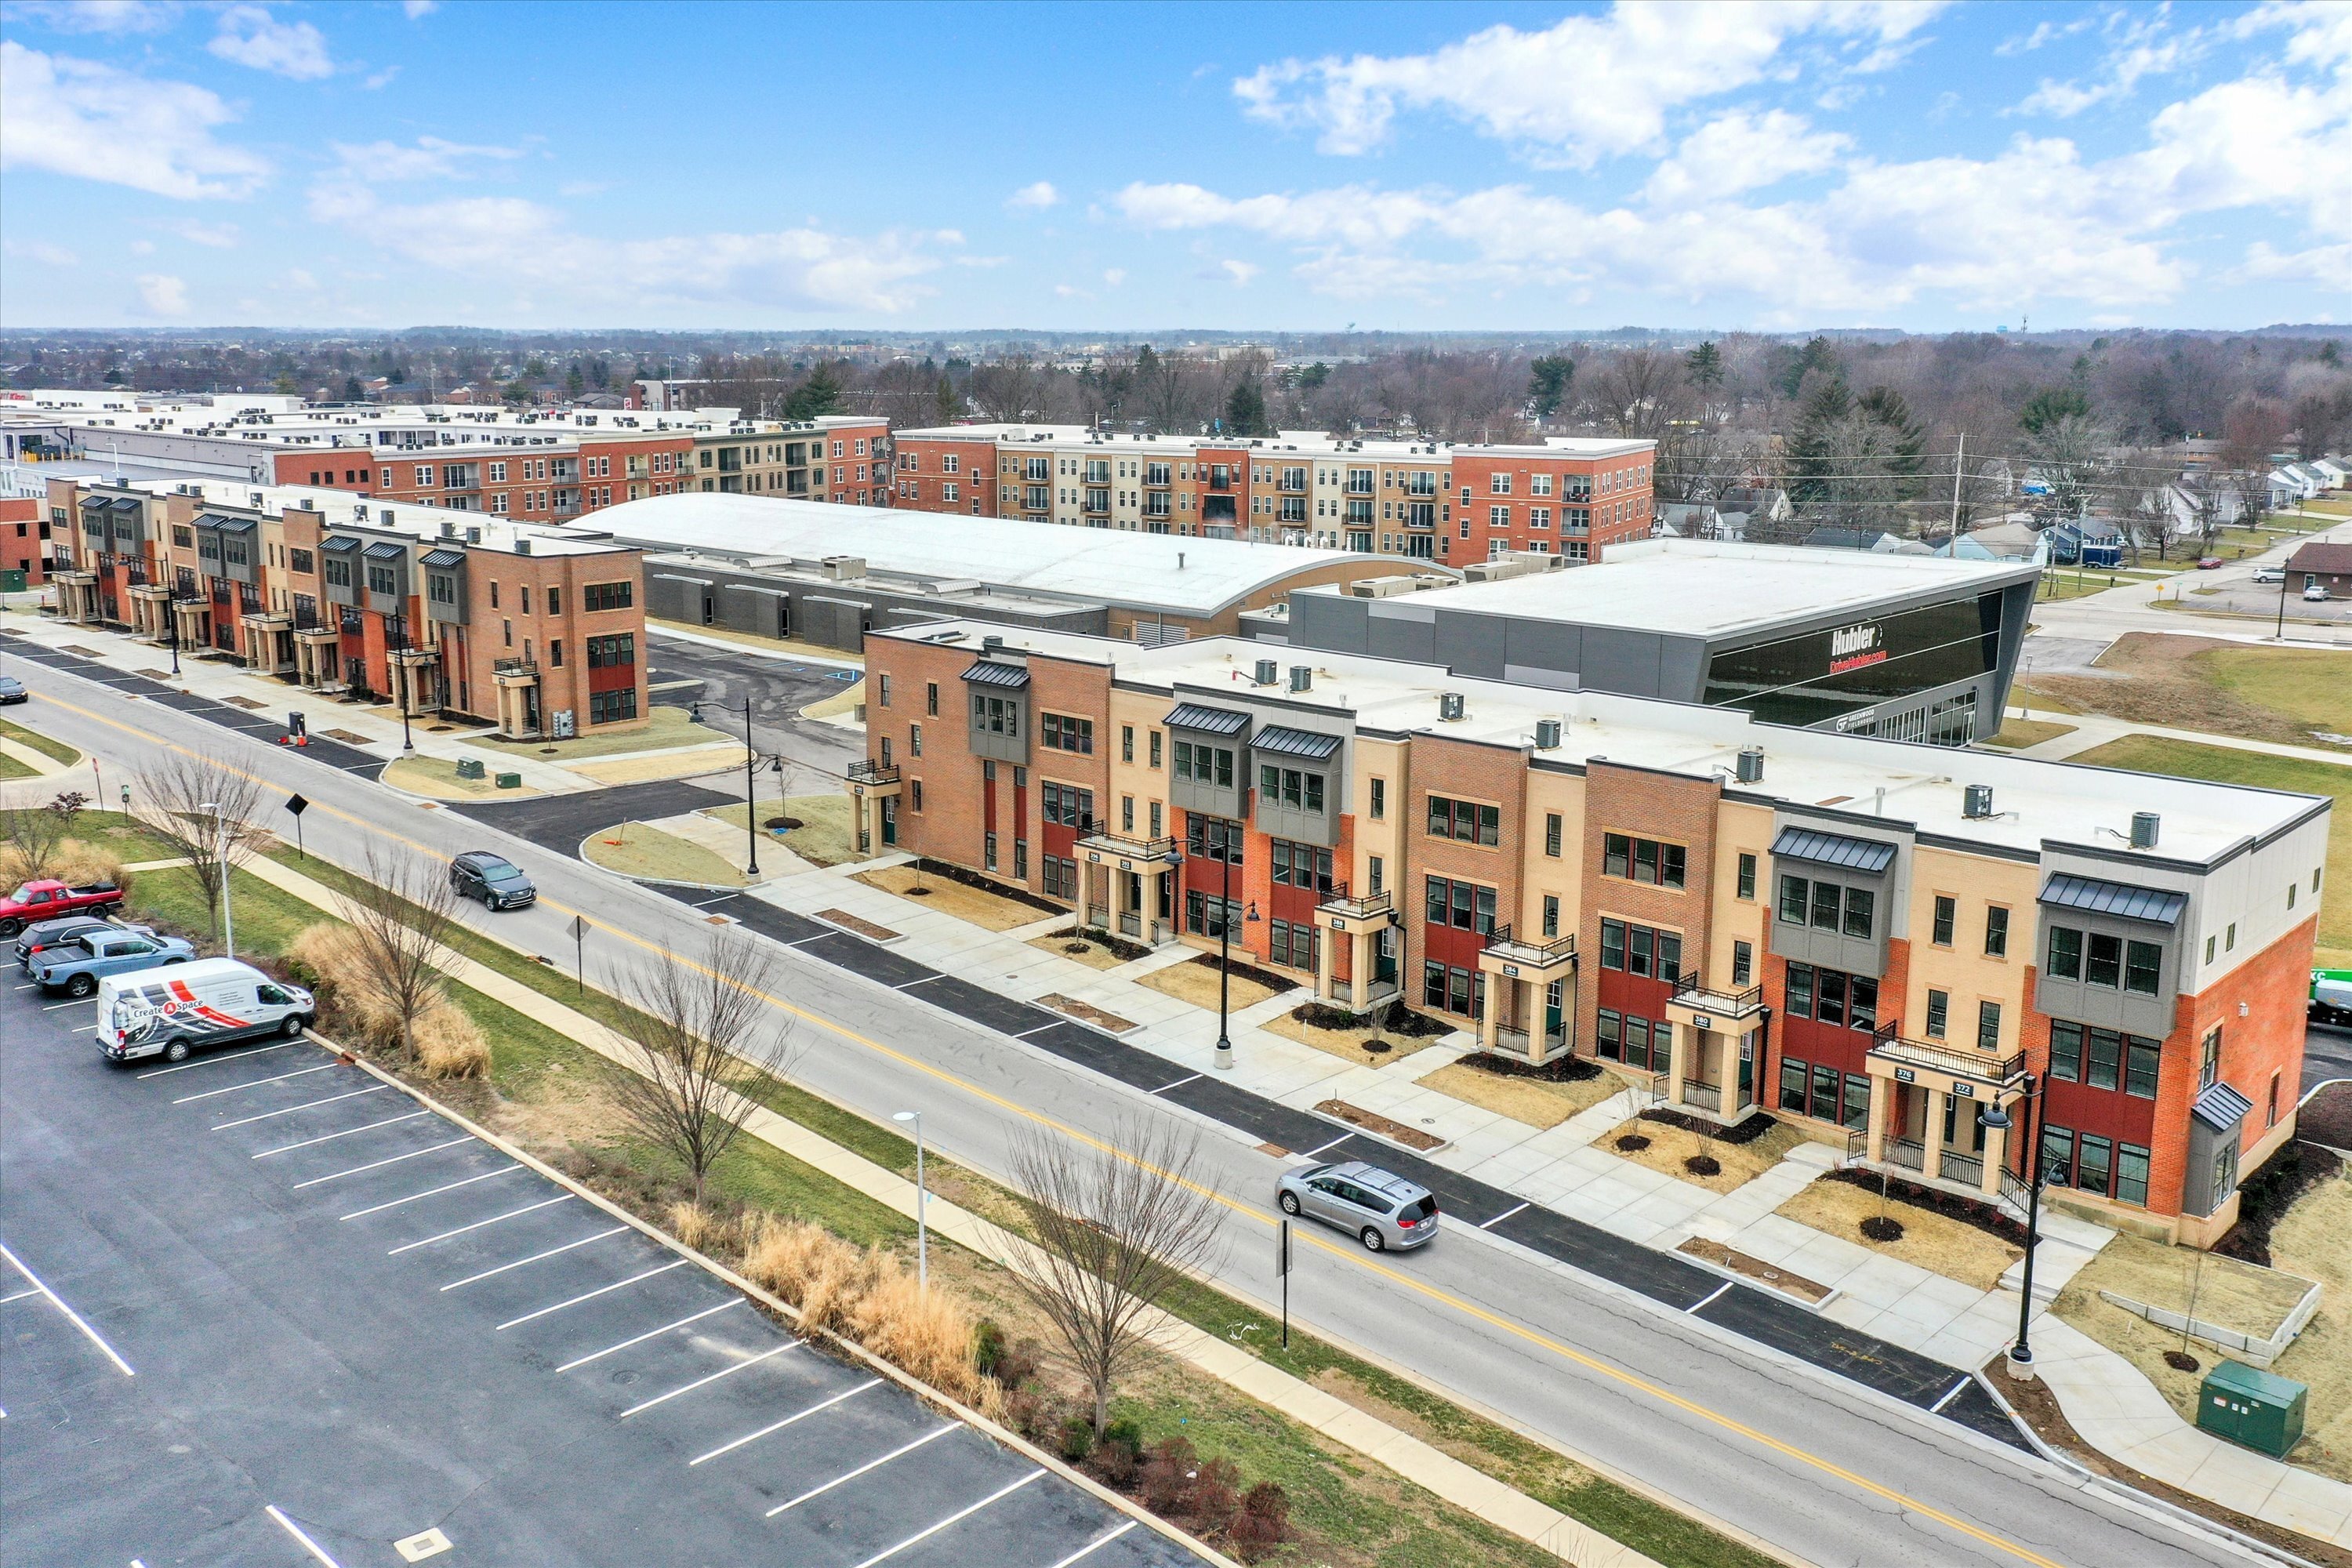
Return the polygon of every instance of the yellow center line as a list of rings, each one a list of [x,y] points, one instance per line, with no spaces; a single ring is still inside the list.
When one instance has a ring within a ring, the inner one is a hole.
[[[1300,1232],[1307,1244],[1626,1387],[2040,1568],[2067,1568],[2053,1559],[1684,1396],[1551,1337],[1311,1233]],[[1129,1163],[1143,1163],[1098,1138],[755,987],[750,992],[772,1006],[1004,1111]],[[712,978],[723,978],[691,958],[555,900],[541,899],[548,908],[585,920],[589,925]],[[314,802],[312,805],[361,829],[391,839],[435,860],[449,860],[444,852],[329,805]],[[44,693],[39,700],[184,755],[200,755],[135,726],[122,723]],[[1241,1216],[1271,1227],[1277,1222],[1262,1208],[1189,1181],[1186,1185]],[[208,760],[242,777],[265,784],[270,783],[208,753]]]

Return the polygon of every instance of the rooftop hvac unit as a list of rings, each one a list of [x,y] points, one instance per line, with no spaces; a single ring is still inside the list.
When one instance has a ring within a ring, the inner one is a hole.
[[[1256,685],[1268,686],[1275,684],[1277,679],[1277,661],[1270,658],[1265,658],[1255,661],[1255,680]]]
[[[531,542],[529,538],[518,536],[513,542],[513,550],[517,555],[529,556],[531,552]]]
[[[1762,780],[1764,773],[1764,754],[1760,746],[1743,747],[1737,754],[1735,774],[1737,781],[1741,784],[1756,784]]]
[[[1289,668],[1289,689],[1293,692],[1306,692],[1311,689],[1313,674],[1312,666],[1294,666]]]
[[[1964,787],[1963,815],[1969,819],[1986,819],[1994,816],[1992,786],[1981,784],[1970,784]]]
[[[992,653],[1003,647],[1003,639],[1001,636],[990,635],[983,637],[982,646],[983,653]]]
[[[1456,692],[1444,692],[1439,697],[1441,721],[1455,722],[1464,719],[1465,711],[1465,699],[1464,694]]]
[[[478,544],[481,541],[481,529],[478,526],[469,526],[466,530],[467,542],[473,544]]]
[[[1547,719],[1538,721],[1535,729],[1535,745],[1537,749],[1545,750],[1556,749],[1561,744],[1562,724],[1559,720]]]
[[[2129,842],[2134,849],[2154,849],[2158,842],[2160,821],[2158,814],[2151,812],[2137,812],[2132,815]]]

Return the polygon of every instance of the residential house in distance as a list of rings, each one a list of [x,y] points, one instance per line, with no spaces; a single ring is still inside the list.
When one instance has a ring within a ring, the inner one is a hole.
[[[2314,587],[2323,588],[2333,597],[2352,597],[2352,542],[2308,542],[2299,545],[2286,562],[2287,585],[2299,592]]]

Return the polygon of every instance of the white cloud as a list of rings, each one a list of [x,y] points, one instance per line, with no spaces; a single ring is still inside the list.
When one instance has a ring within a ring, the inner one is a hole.
[[[1108,287],[1117,288],[1126,280],[1127,273],[1125,269],[1113,268],[1106,270],[1102,275],[1103,280]]]
[[[1225,259],[1219,263],[1221,270],[1238,287],[1247,286],[1263,269],[1259,265],[1237,259]]]
[[[285,274],[286,282],[293,288],[307,291],[316,291],[320,286],[315,275],[305,268],[293,268]]]
[[[153,241],[142,238],[131,242],[127,248],[131,254],[138,256],[153,255],[157,247]]]
[[[618,239],[576,232],[556,210],[520,197],[481,196],[413,205],[383,204],[365,184],[323,180],[310,192],[311,216],[364,235],[383,251],[478,282],[491,279],[535,293],[534,308],[559,298],[565,308],[637,311],[649,303],[698,302],[897,315],[931,291],[916,280],[942,266],[941,251],[963,243],[955,230],[889,231],[868,237],[837,235],[811,226],[751,234],[719,232]]]
[[[1932,1],[1866,0],[1843,5],[1801,0],[1769,5],[1706,0],[1668,5],[1654,0],[1621,0],[1605,15],[1571,16],[1539,33],[1497,25],[1426,55],[1286,59],[1235,80],[1233,89],[1254,119],[1316,130],[1323,152],[1346,154],[1368,153],[1386,140],[1399,109],[1436,109],[1528,151],[1540,161],[1586,168],[1600,159],[1659,147],[1671,110],[1790,72],[1783,46],[1805,34],[1897,45],[1938,8]],[[1873,53],[1853,68],[1878,69],[1893,59]]]
[[[221,14],[218,31],[207,46],[212,54],[238,64],[299,80],[329,78],[334,69],[323,35],[310,22],[283,23],[261,5],[237,5]]]
[[[152,0],[47,0],[43,3],[18,4],[8,7],[14,16],[31,18],[59,31],[116,35],[157,31],[170,26],[175,7]]]
[[[237,116],[215,93],[192,84],[139,77],[100,63],[31,50],[11,40],[0,40],[0,168],[29,168],[113,184],[179,199],[249,195],[269,171],[261,157],[214,141],[214,130]]]
[[[2177,32],[2172,30],[2168,15],[2160,11],[2143,18],[2121,11],[2109,13],[2105,20],[2107,41],[2096,79],[2088,83],[2046,79],[2012,112],[2070,118],[2097,105],[2129,98],[2144,78],[2177,71],[2203,58],[2231,29],[2191,28]]]
[[[163,274],[143,274],[136,279],[140,305],[139,313],[149,317],[166,318],[183,317],[189,313],[190,307],[184,280],[176,276]]]
[[[1742,110],[1722,115],[1683,140],[1673,157],[1656,166],[1643,192],[1646,200],[1660,205],[1711,201],[1831,167],[1852,145],[1852,139],[1840,133],[1814,132],[1804,119],[1778,110],[1758,116]]]
[[[2249,247],[2241,273],[2252,279],[2310,282],[2352,296],[2352,243],[2281,253],[2266,242],[2257,242]]]
[[[1092,300],[1094,296],[1068,284],[1056,284],[1052,290],[1057,298],[1067,300],[1074,299]]]
[[[342,175],[364,183],[464,177],[470,160],[511,161],[524,156],[520,149],[497,146],[461,144],[433,136],[421,136],[411,147],[383,140],[366,144],[331,143]]]
[[[1047,181],[1041,180],[1015,191],[1007,200],[1006,205],[1013,208],[1044,209],[1056,205],[1062,199],[1055,185]]]
[[[79,257],[72,251],[49,242],[37,240],[28,241],[10,239],[0,242],[0,252],[54,267],[71,267],[79,264]]]
[[[391,84],[399,75],[402,68],[395,64],[368,75],[362,80],[362,86],[370,91],[379,90]]]
[[[437,9],[437,0],[404,0],[404,13],[411,20],[422,18]]]
[[[240,231],[236,224],[226,222],[208,224],[194,219],[186,219],[165,226],[170,231],[193,243],[212,248],[228,248],[236,247],[238,242]]]

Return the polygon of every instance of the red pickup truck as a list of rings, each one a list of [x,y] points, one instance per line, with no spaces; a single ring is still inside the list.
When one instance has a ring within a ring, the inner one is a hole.
[[[27,923],[79,913],[96,914],[119,908],[125,898],[121,889],[109,881],[77,888],[53,879],[41,879],[24,883],[0,905],[0,939],[14,939]]]

